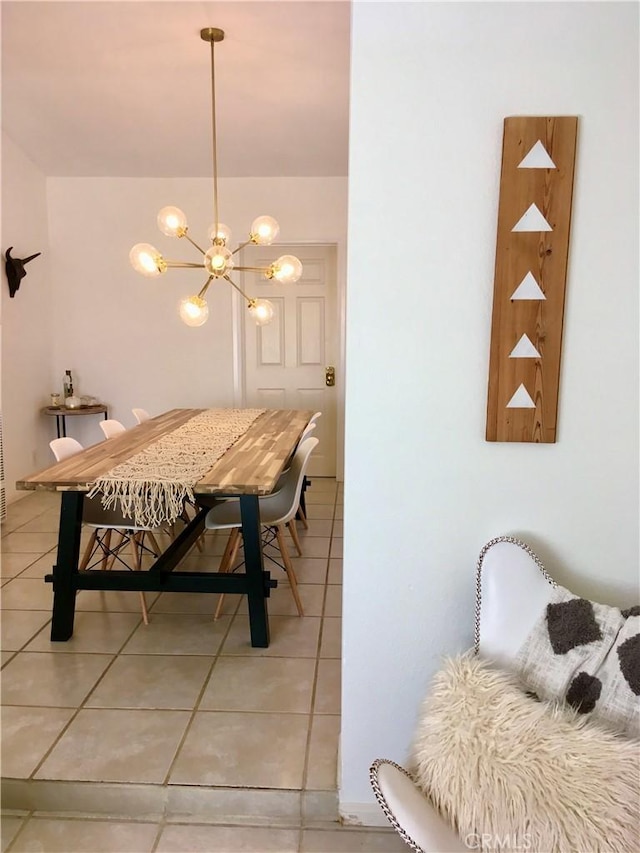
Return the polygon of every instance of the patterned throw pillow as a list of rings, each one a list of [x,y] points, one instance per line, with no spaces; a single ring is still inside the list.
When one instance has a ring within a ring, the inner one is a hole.
[[[515,668],[529,689],[542,699],[563,699],[581,713],[589,713],[604,722],[635,737],[640,736],[640,606],[624,610],[579,598],[564,588],[558,586],[553,592],[552,597],[516,657]]]

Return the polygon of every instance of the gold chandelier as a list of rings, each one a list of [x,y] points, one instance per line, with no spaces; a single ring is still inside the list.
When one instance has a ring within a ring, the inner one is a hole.
[[[209,311],[205,296],[212,281],[223,278],[237,290],[246,301],[249,313],[258,325],[263,325],[271,321],[275,309],[269,300],[250,298],[228,275],[232,270],[262,273],[268,279],[273,279],[284,284],[298,281],[302,273],[302,265],[299,259],[292,255],[282,255],[267,268],[238,266],[234,262],[234,256],[247,244],[271,245],[279,233],[279,226],[276,220],[269,216],[259,216],[252,222],[248,239],[238,245],[232,252],[228,247],[231,237],[231,230],[219,220],[218,206],[216,125],[214,44],[224,39],[224,31],[217,28],[205,28],[200,31],[201,38],[211,44],[211,57],[213,200],[214,221],[207,234],[212,246],[205,250],[195,243],[188,233],[187,219],[183,211],[173,206],[164,207],[159,211],[157,219],[159,228],[164,235],[187,239],[204,257],[200,263],[177,261],[167,259],[153,246],[147,243],[138,243],[131,250],[129,257],[135,270],[147,277],[159,276],[171,268],[188,268],[204,270],[208,277],[198,294],[182,299],[179,305],[180,318],[189,326],[200,326],[207,320]]]

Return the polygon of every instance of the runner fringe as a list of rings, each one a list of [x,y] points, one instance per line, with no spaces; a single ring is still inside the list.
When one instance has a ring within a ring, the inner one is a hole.
[[[185,500],[194,501],[193,489],[188,484],[157,480],[130,480],[112,479],[105,477],[97,481],[88,496],[93,496],[99,491],[102,495],[102,504],[105,509],[119,508],[125,518],[131,518],[135,526],[155,528],[166,522],[172,523],[183,514]]]

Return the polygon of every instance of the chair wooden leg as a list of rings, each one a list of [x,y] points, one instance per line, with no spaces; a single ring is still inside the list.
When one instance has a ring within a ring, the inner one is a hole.
[[[94,528],[92,532],[84,553],[81,562],[79,566],[79,571],[85,570],[87,566],[97,538],[98,530],[97,528]]]
[[[144,623],[147,627],[149,625],[149,621],[148,612],[144,595],[144,594],[141,590],[139,594],[141,605],[142,614]]]
[[[298,590],[297,581],[295,574],[286,545],[284,537],[283,525],[278,525],[276,532],[278,544],[294,598],[300,616],[304,616],[304,611]]]
[[[140,571],[141,567],[141,563],[139,547],[143,542],[139,543],[137,538],[138,534],[131,535],[130,541],[135,570]],[[149,625],[148,613],[144,594],[141,590],[139,594],[140,597],[143,619],[145,625]],[[144,532],[141,536],[144,537]]]
[[[224,601],[224,593],[221,593],[213,616],[214,621],[217,621],[219,619]]]
[[[242,541],[240,528],[236,528],[236,535],[231,554],[229,560],[227,571],[231,570],[236,559],[241,541]]]
[[[108,564],[108,559],[110,554],[111,546],[111,540],[112,530],[108,528],[102,540],[103,556],[101,566],[102,570],[107,570],[111,567]]]
[[[302,556],[302,550],[300,541],[298,535],[295,519],[292,519],[288,525],[290,533],[298,554],[298,556]]]
[[[221,559],[218,571],[223,573],[228,571],[230,559],[237,538],[239,534],[239,528],[233,528],[230,533]]]
[[[224,573],[228,572],[231,568],[237,556],[241,539],[239,528],[233,528],[228,540],[220,563],[219,572]],[[220,617],[224,600],[225,594],[221,592],[214,614],[214,622]]]
[[[166,535],[172,543],[176,537],[175,524],[163,523],[160,528],[162,532]]]
[[[151,531],[146,531],[146,535],[147,535],[150,541],[155,553],[157,558],[163,552],[159,545],[154,535]]]
[[[126,534],[122,532],[118,532],[116,536],[120,537],[114,542],[111,541],[111,537],[109,537],[109,547],[110,553],[106,567],[106,570],[111,570],[116,561],[118,549],[122,547],[122,544],[126,538]]]
[[[296,515],[296,519],[300,520],[302,523],[304,528],[308,530],[309,526],[305,512],[302,507],[302,504],[298,508]]]

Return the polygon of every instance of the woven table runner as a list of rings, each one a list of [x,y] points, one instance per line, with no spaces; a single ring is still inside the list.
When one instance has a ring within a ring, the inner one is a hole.
[[[125,518],[132,518],[135,526],[155,528],[164,522],[173,523],[183,512],[185,500],[194,501],[193,487],[212,467],[215,463],[249,428],[266,409],[211,409],[195,416],[178,428],[111,470],[90,485],[89,498],[100,494],[106,510],[118,505]]]

